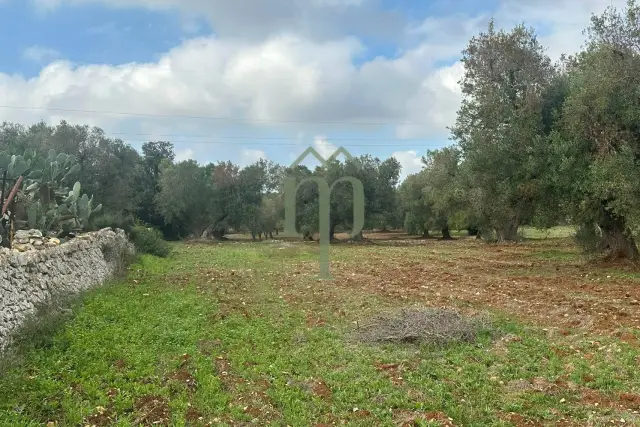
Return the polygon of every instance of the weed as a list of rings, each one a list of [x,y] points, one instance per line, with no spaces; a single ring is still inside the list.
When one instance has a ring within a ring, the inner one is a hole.
[[[137,257],[134,249],[128,241],[116,240],[110,243],[106,243],[101,246],[102,253],[105,260],[108,264],[113,278],[123,278],[126,274],[128,267],[136,261]]]
[[[57,294],[48,299],[35,305],[33,312],[27,315],[19,327],[13,331],[9,340],[9,344],[0,358],[0,373],[20,364],[29,352],[49,349],[53,346],[58,334],[64,327],[66,323],[70,321],[81,307],[86,292],[70,296],[61,294]],[[63,348],[68,345],[68,341],[63,339],[57,344]]]
[[[164,240],[162,233],[158,230],[141,226],[137,226],[132,229],[130,236],[136,249],[140,253],[154,255],[160,257],[167,257],[170,252],[170,246],[168,242]]]

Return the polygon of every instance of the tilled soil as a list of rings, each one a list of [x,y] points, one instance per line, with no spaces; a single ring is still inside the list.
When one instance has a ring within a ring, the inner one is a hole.
[[[331,273],[335,279],[332,284],[339,287],[382,294],[389,297],[421,301],[430,306],[455,306],[480,309],[495,308],[542,325],[564,329],[577,329],[594,333],[615,334],[628,342],[636,339],[632,332],[640,327],[640,269],[635,266],[623,264],[613,266],[582,258],[570,242],[553,240],[532,243],[512,244],[486,244],[469,238],[452,241],[427,240],[418,245],[414,240],[406,246],[398,245],[373,249],[369,246],[357,248],[351,247],[344,257],[333,255]]]

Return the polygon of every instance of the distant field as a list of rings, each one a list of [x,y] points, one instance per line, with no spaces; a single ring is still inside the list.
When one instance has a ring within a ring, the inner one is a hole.
[[[519,230],[519,234],[526,238],[533,239],[558,238],[563,238],[570,237],[575,235],[575,228],[572,226],[558,226],[548,229],[538,229],[531,227],[521,227]]]
[[[57,331],[51,346],[23,349],[23,355],[8,365],[0,378],[0,426],[161,425],[394,426],[589,426],[640,425],[640,302],[640,276],[633,266],[595,264],[582,257],[569,238],[546,239],[535,230],[523,229],[526,243],[494,245],[467,238],[450,241],[426,240],[391,233],[361,244],[339,244],[331,247],[333,281],[318,281],[318,245],[313,243],[271,242],[178,243],[170,259],[143,257],[124,280],[89,294],[74,318]],[[467,315],[485,313],[494,323],[473,342],[458,342],[442,348],[421,344],[362,344],[349,338],[376,313],[408,306],[452,307]],[[548,237],[566,235],[569,229],[557,229]]]
[[[547,229],[537,229],[533,227],[524,226],[519,228],[519,233],[523,238],[530,239],[561,238],[572,237],[575,233],[575,229],[571,226],[558,226]],[[421,236],[410,235],[401,231],[364,231],[363,234],[366,238],[377,240],[419,238]],[[233,240],[251,240],[250,234],[244,233],[234,233],[226,236]],[[451,230],[451,236],[458,238],[464,238],[469,237],[466,230]],[[336,233],[335,237],[339,239],[349,239],[349,233]],[[437,232],[431,232],[434,238],[440,237]],[[280,239],[282,236],[273,235],[274,239]],[[316,233],[315,238],[319,237]]]

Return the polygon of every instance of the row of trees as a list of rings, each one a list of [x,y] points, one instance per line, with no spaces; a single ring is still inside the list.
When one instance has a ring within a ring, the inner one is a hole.
[[[222,239],[229,230],[250,232],[253,237],[272,236],[282,230],[284,221],[284,205],[283,182],[285,176],[295,176],[300,180],[310,177],[323,177],[330,185],[343,176],[355,176],[363,182],[366,200],[367,227],[395,227],[402,222],[397,220],[397,185],[401,166],[394,157],[383,161],[365,155],[353,161],[332,161],[324,168],[310,169],[302,165],[291,169],[263,159],[243,168],[230,162],[221,162],[202,165],[193,160],[176,162],[173,144],[163,141],[146,142],[139,153],[121,140],[107,137],[101,129],[69,124],[63,121],[57,127],[41,123],[28,127],[11,123],[0,124],[0,153],[5,153],[7,163],[28,161],[32,159],[48,159],[56,174],[50,181],[57,189],[55,207],[49,206],[49,200],[41,211],[53,213],[62,202],[70,187],[77,181],[81,183],[83,191],[92,196],[90,206],[101,206],[102,212],[93,216],[90,225],[84,218],[81,229],[94,225],[121,224],[135,220],[162,230],[167,238],[210,237]],[[310,183],[302,186],[297,195],[297,225],[306,238],[318,231],[318,205],[317,188]],[[351,190],[347,184],[338,184],[332,193],[331,236],[337,230],[348,229],[352,220]],[[28,213],[31,200],[27,198],[28,183],[20,194],[17,214],[20,225],[55,229],[60,228],[57,222],[28,222]],[[30,175],[32,170],[26,166],[14,174]]]
[[[366,225],[372,228],[392,225],[393,220],[390,216],[395,206],[397,184],[401,166],[394,157],[383,161],[366,155],[357,159],[341,162],[337,160],[312,170],[305,166],[290,168],[262,160],[241,169],[229,162],[201,166],[192,160],[173,164],[167,161],[162,165],[156,202],[157,209],[169,223],[180,224],[184,227],[182,235],[222,238],[229,229],[249,231],[253,238],[277,234],[284,228],[284,177],[295,177],[298,182],[311,177],[322,177],[330,185],[345,176],[357,177],[363,184],[365,196]],[[319,217],[318,188],[311,182],[302,184],[296,195],[296,225],[305,238],[310,238],[318,231]],[[349,230],[352,225],[352,191],[348,183],[338,183],[332,192],[330,218],[330,233],[332,239],[336,230]]]
[[[28,127],[6,122],[0,125],[0,157],[6,157],[4,162],[0,159],[0,169],[10,170],[12,175],[24,174],[26,178],[18,197],[15,212],[20,226],[35,226],[46,231],[56,231],[64,227],[56,221],[52,221],[52,207],[56,209],[68,203],[67,190],[72,187],[77,191],[81,185],[82,192],[87,194],[93,212],[98,206],[105,207],[101,214],[123,218],[134,216],[147,223],[166,227],[153,206],[159,174],[159,164],[166,158],[171,159],[174,154],[170,143],[146,143],[142,155],[120,140],[108,138],[101,129],[84,126],[73,126],[63,121],[55,127],[40,123]],[[90,227],[85,214],[81,223],[73,225],[73,229],[85,229]],[[65,209],[63,219],[71,216]],[[39,182],[41,188],[32,187]],[[20,165],[17,169],[10,164]],[[36,222],[32,220],[35,211]]]
[[[283,177],[295,176],[298,181],[311,177],[323,177],[330,185],[346,175],[358,178],[363,184],[365,197],[365,228],[394,229],[403,227],[410,232],[427,236],[430,230],[439,230],[444,238],[450,238],[450,228],[462,229],[498,240],[516,240],[519,226],[527,224],[543,228],[566,222],[579,227],[578,237],[588,250],[609,251],[612,255],[635,259],[640,256],[634,239],[640,229],[640,8],[631,0],[622,13],[610,7],[600,16],[594,16],[587,30],[584,50],[553,64],[532,30],[520,25],[509,31],[497,30],[492,21],[486,31],[471,39],[462,56],[466,72],[460,82],[464,99],[451,130],[453,145],[426,153],[423,170],[398,183],[401,166],[395,158],[383,160],[366,155],[353,160],[334,161],[313,170],[303,166],[290,168],[263,160],[242,168],[229,162],[202,165],[192,160],[177,162],[170,142],[147,142],[140,153],[118,139],[108,138],[101,129],[62,123],[54,127],[41,123],[28,127],[6,123],[0,126],[0,153],[47,152],[52,149],[72,156],[77,165],[73,179],[77,179],[96,205],[104,205],[102,216],[133,218],[162,230],[167,238],[194,236],[221,238],[230,230],[250,232],[255,238],[280,232],[284,218]],[[306,238],[318,230],[318,188],[307,182],[297,191],[297,227]],[[338,183],[331,194],[330,226],[332,239],[337,230],[350,230],[353,220],[351,184]]]
[[[638,259],[638,251],[634,237],[640,229],[640,8],[631,0],[623,12],[610,7],[600,16],[594,16],[586,32],[586,44],[582,51],[572,56],[563,56],[557,64],[552,63],[532,30],[519,26],[510,31],[496,30],[492,21],[486,31],[471,39],[463,54],[465,73],[460,83],[464,97],[451,132],[455,145],[429,154],[424,160],[426,168],[403,184],[402,193],[406,203],[410,203],[409,227],[445,226],[450,222],[471,224],[486,233],[491,231],[498,240],[515,240],[519,226],[529,223],[543,228],[565,221],[580,227],[578,237],[587,249],[610,252],[612,256]]]

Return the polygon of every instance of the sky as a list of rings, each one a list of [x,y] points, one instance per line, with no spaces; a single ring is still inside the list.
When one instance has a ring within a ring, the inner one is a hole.
[[[522,23],[535,28],[551,59],[578,51],[585,40],[582,32],[593,13],[601,14],[608,5],[623,7],[625,0],[490,0],[486,2],[463,0],[0,0],[0,120],[30,124],[43,120],[53,124],[63,121],[102,127],[109,136],[121,139],[138,149],[147,140],[167,140],[174,143],[177,160],[194,159],[202,163],[229,160],[244,166],[262,158],[289,165],[310,145],[327,158],[339,147],[344,147],[353,155],[369,154],[384,159],[394,155],[403,166],[402,177],[420,170],[425,151],[450,145],[448,126],[453,124],[462,97],[458,83],[464,71],[459,59],[470,38],[484,30],[492,16],[498,27],[509,28]]]

